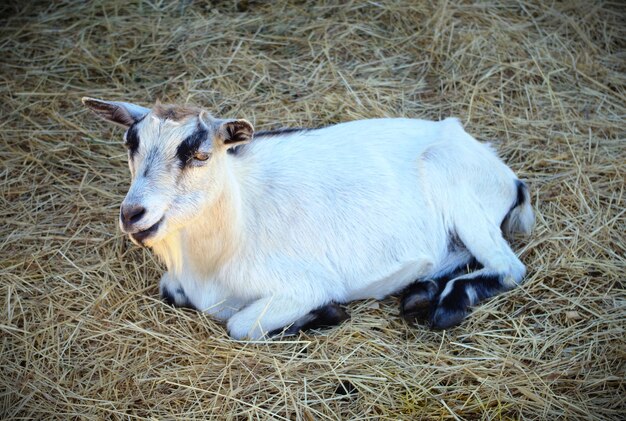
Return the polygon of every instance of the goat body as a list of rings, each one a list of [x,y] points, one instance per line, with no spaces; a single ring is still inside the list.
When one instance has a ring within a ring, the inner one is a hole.
[[[175,112],[161,105],[151,111],[131,104],[84,99],[85,104],[102,116],[129,128],[126,134],[133,184],[122,206],[121,227],[135,242],[149,247],[166,262],[168,271],[161,280],[161,293],[171,304],[193,307],[226,321],[231,337],[258,339],[287,327],[289,334],[325,316],[342,321],[346,316],[336,304],[367,298],[379,299],[403,291],[402,313],[410,318],[426,311],[434,328],[447,328],[461,322],[472,304],[520,284],[526,271],[502,235],[530,231],[534,219],[527,188],[488,146],[468,135],[456,118],[435,122],[412,119],[376,119],[347,122],[323,128],[254,133],[251,124],[244,120],[218,120],[201,111]],[[477,268],[467,274],[468,264]]]

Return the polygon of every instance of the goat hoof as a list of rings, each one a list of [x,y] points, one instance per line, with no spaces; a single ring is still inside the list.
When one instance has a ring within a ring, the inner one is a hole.
[[[179,307],[186,308],[195,309],[193,305],[189,301],[184,292],[182,288],[177,288],[173,294],[168,288],[161,288],[161,297],[164,302],[168,305],[174,307]]]
[[[466,308],[461,306],[446,306],[440,304],[435,310],[430,321],[430,327],[434,330],[444,330],[459,325],[465,318],[467,314]]]
[[[340,324],[351,317],[349,315],[339,304],[333,302],[314,310],[310,313],[314,318],[302,326],[299,330],[306,330],[332,327]]]
[[[400,302],[400,314],[406,321],[411,322],[418,320],[426,320],[431,311],[431,308],[437,291],[437,287],[432,281],[419,281],[409,286],[403,291]]]
[[[419,293],[407,295],[402,298],[400,310],[402,316],[406,321],[411,322],[415,320],[425,320],[430,312],[431,305],[431,301],[429,297]]]
[[[338,304],[333,302],[313,310],[287,328],[276,329],[270,332],[269,335],[271,337],[280,335],[281,333],[285,336],[294,335],[301,331],[305,331],[317,329],[329,328],[340,324],[344,321],[350,318],[349,314]]]
[[[176,305],[176,301],[174,295],[167,289],[163,288],[161,292],[161,298],[167,305],[175,307]]]

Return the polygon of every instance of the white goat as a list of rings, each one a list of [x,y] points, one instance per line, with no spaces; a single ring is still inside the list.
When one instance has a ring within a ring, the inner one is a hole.
[[[433,328],[447,328],[462,322],[470,305],[520,284],[526,270],[503,237],[503,233],[530,232],[534,219],[527,188],[491,149],[466,133],[456,118],[435,122],[412,119],[378,119],[354,121],[317,129],[291,129],[253,134],[253,126],[246,120],[220,120],[199,109],[157,104],[152,110],[131,104],[83,98],[83,103],[101,117],[124,126],[132,184],[121,206],[120,227],[136,244],[150,247],[166,263],[168,270],[161,279],[160,291],[167,302],[180,306],[190,306],[226,321],[229,334],[234,338],[258,339],[285,329],[288,334],[303,328],[335,324],[347,317],[338,304],[365,298],[379,299],[402,291],[401,311],[409,319],[428,314]]]

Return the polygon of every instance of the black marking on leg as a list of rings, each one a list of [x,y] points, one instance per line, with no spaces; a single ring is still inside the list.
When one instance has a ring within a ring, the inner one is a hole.
[[[441,298],[431,317],[431,328],[436,330],[447,329],[453,326],[460,324],[465,317],[469,306],[471,304],[466,289],[466,280],[462,279],[456,279],[449,293],[445,296]]]
[[[175,293],[183,297],[184,297],[184,302],[178,305],[176,301],[175,295],[170,292],[167,288],[162,288],[161,293],[161,297],[166,304],[173,307],[182,308],[196,309],[191,303],[185,294],[183,289],[181,287],[177,288]]]
[[[485,274],[481,274],[467,280],[473,288],[474,292],[476,295],[476,302],[471,304],[473,305],[485,299],[498,294],[506,290],[506,289],[502,282],[502,278],[500,275],[492,274],[489,275]]]
[[[461,251],[466,250],[466,246],[465,245],[458,235],[459,234],[455,231],[453,230],[449,232],[448,236],[448,240],[447,249],[449,253],[457,252]]]
[[[478,274],[476,276],[454,280],[452,287],[448,293],[440,299],[431,318],[431,327],[436,330],[447,329],[461,323],[468,313],[469,307],[504,290],[500,275],[494,274]]]
[[[517,192],[516,199],[516,201],[511,208],[511,210],[525,203],[526,191],[528,189],[525,183],[522,181],[518,179],[519,180],[515,180]]]
[[[140,142],[139,137],[137,131],[138,131],[137,126],[143,119],[143,116],[141,119],[133,123],[128,129],[126,133],[125,140],[125,144],[128,149],[131,159],[133,158],[137,151],[139,147]]]
[[[351,317],[349,315],[338,303],[330,303],[311,312],[311,315],[315,317],[300,327],[300,331],[304,331],[314,329],[329,328],[340,324]]]
[[[468,263],[462,267],[465,271],[469,273],[472,272],[479,270],[483,268],[483,266],[476,258],[472,256]]]
[[[405,288],[401,295],[400,302],[400,314],[406,321],[411,322],[418,320],[426,320],[431,310],[431,307],[440,289],[440,283],[445,284],[440,280],[428,280],[424,281],[418,281]]]
[[[518,207],[526,204],[528,192],[528,188],[526,184],[522,181],[518,179],[515,180],[516,188],[516,197],[515,202],[510,206],[509,210],[503,219],[501,223],[501,229],[505,224],[506,226],[507,220],[511,217],[511,213]]]
[[[340,324],[344,321],[350,318],[349,314],[338,304],[333,302],[320,307],[312,311],[295,322],[285,330],[285,327],[273,330],[269,334],[270,337],[278,335],[284,332],[286,336],[296,334],[301,331],[317,329],[329,328]]]
[[[418,280],[406,287],[400,294],[400,315],[408,322],[426,320],[432,316],[441,295],[449,281],[458,277],[477,270],[482,269],[482,265],[472,256],[468,262],[461,265],[447,274],[430,280]],[[458,242],[464,247],[459,238]]]
[[[163,288],[161,292],[161,297],[164,302],[168,305],[172,306],[176,306],[175,298],[174,298],[173,294],[171,294],[167,288]]]

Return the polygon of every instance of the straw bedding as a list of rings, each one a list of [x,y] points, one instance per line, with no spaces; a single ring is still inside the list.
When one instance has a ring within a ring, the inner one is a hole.
[[[461,419],[621,419],[626,412],[625,368],[626,348],[625,236],[626,112],[626,10],[621,2],[459,1],[293,2],[228,1],[221,3],[140,1],[66,1],[2,2],[0,23],[1,257],[1,315],[0,414],[5,419]],[[347,307],[353,318],[338,328],[267,343],[238,343],[229,339],[221,325],[195,311],[172,309],[159,301],[157,284],[162,268],[148,252],[135,247],[116,229],[117,211],[129,183],[120,130],[98,121],[79,104],[82,95],[150,104],[156,101],[202,105],[219,116],[248,118],[259,130],[283,126],[316,126],[360,118],[404,116],[434,119],[457,115],[476,138],[490,139],[506,161],[531,186],[538,222],[532,237],[513,243],[529,270],[524,286],[480,305],[459,328],[436,333],[421,325],[409,326],[398,318],[397,298],[352,303]]]

